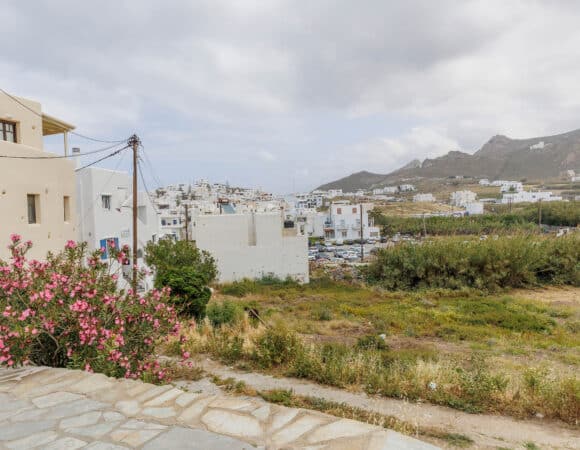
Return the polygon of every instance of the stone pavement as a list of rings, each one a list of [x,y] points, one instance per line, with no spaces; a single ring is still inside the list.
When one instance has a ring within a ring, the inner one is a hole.
[[[158,386],[131,380],[118,380],[98,374],[62,369],[32,368],[0,369],[0,448],[13,449],[73,449],[82,448],[98,450],[130,448],[156,449],[229,449],[326,449],[365,450],[386,449],[430,450],[436,447],[389,430],[312,411],[273,405],[252,397],[237,397],[186,392],[171,385]]]

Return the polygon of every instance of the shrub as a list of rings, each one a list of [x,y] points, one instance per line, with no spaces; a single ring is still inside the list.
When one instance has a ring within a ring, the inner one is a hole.
[[[158,272],[155,281],[156,285],[170,288],[171,295],[170,300],[175,307],[179,314],[200,319],[205,318],[206,306],[209,301],[211,296],[211,292],[207,285],[207,280],[196,268],[188,266],[179,268],[177,267],[168,267]]]
[[[574,235],[558,238],[546,238],[532,235],[503,236],[485,241],[450,238],[423,242],[421,245],[403,244],[391,249],[381,250],[376,258],[364,272],[367,281],[391,289],[440,288],[458,289],[468,287],[486,290],[496,290],[501,288],[533,286],[541,284],[565,284],[580,285],[580,236]]]
[[[175,241],[170,238],[164,238],[159,240],[155,243],[149,242],[145,249],[145,260],[148,265],[155,268],[158,272],[166,268],[177,267],[195,267],[209,283],[215,280],[217,276],[217,270],[214,259],[207,251],[202,251],[195,247],[195,244],[189,241]]]
[[[166,290],[155,290],[143,295],[116,291],[116,275],[108,274],[108,265],[100,260],[100,251],[86,256],[86,244],[78,245],[72,241],[68,242],[64,251],[55,255],[49,254],[45,263],[26,259],[26,253],[33,243],[23,243],[18,235],[12,235],[10,247],[12,256],[8,262],[0,262],[0,363],[11,367],[30,363],[61,367],[79,368],[117,377],[161,379],[166,375],[154,358],[154,345],[163,337],[178,333],[179,327],[174,309],[166,304],[169,297]],[[120,261],[125,258],[126,248],[113,253]]]
[[[365,350],[371,349],[380,350],[385,350],[389,348],[386,342],[382,337],[375,335],[366,335],[361,337],[357,341],[357,348]]]
[[[324,321],[329,321],[333,319],[332,312],[327,308],[322,308],[317,310],[313,311],[313,317],[315,320]]]
[[[260,366],[267,368],[287,363],[294,359],[302,345],[296,334],[280,323],[268,329],[254,340],[255,347],[253,357],[257,361]]]
[[[160,240],[156,243],[147,243],[145,262],[156,270],[155,283],[156,288],[169,287],[171,294],[170,301],[174,304],[179,314],[202,319],[205,315],[205,310],[211,296],[211,292],[208,286],[217,276],[215,261],[208,252],[198,250],[194,244],[188,241],[175,241],[169,238]]]
[[[243,316],[243,310],[241,306],[234,302],[226,300],[221,303],[214,302],[209,304],[206,312],[208,318],[214,327],[226,324],[233,324],[239,321]]]

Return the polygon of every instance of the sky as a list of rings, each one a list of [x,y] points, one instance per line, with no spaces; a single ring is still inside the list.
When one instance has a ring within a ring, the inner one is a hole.
[[[387,174],[413,159],[435,158],[453,149],[473,153],[495,134],[521,138],[555,134],[580,128],[580,2],[572,0],[359,0],[123,0],[91,2],[55,0],[3,0],[0,15],[0,87],[13,94],[41,101],[44,111],[76,125],[78,133],[110,140],[139,134],[150,163],[144,173],[148,188],[201,178],[284,193],[306,190],[361,170]],[[74,137],[71,144],[89,152],[103,145]],[[102,166],[128,169],[129,157],[108,159]],[[59,149],[59,142],[48,138],[47,149]]]

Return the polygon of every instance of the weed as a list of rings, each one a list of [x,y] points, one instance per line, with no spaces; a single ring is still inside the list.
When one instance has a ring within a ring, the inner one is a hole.
[[[214,327],[216,327],[225,324],[233,324],[242,320],[244,314],[241,306],[234,302],[229,300],[226,300],[220,303],[216,302],[212,302],[207,306],[206,313],[208,318]]]

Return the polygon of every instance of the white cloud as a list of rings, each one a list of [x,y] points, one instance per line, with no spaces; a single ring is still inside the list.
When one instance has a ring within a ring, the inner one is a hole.
[[[473,152],[496,132],[522,138],[577,129],[580,115],[580,59],[576,58],[580,42],[580,3],[568,1],[512,0],[433,0],[366,1],[364,7],[349,0],[289,1],[176,0],[169,5],[161,0],[88,3],[69,0],[39,0],[32,5],[16,0],[6,0],[0,37],[4,43],[0,65],[0,86],[10,91],[42,101],[45,110],[76,124],[81,133],[113,138],[139,132],[159,170],[167,171],[164,178],[200,176],[218,179],[245,177],[235,182],[259,184],[278,190],[289,190],[291,183],[285,175],[307,165],[310,175],[300,178],[303,188],[361,169],[385,173],[415,158],[433,157],[452,148]],[[254,150],[267,147],[266,155]]]

